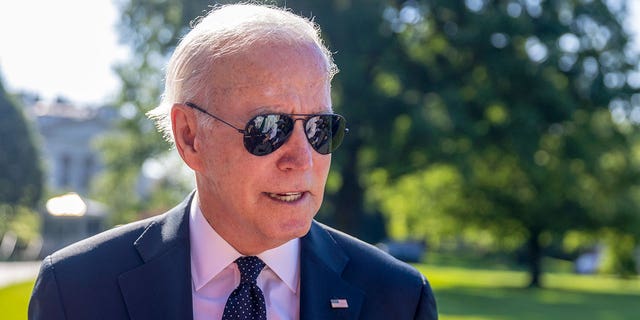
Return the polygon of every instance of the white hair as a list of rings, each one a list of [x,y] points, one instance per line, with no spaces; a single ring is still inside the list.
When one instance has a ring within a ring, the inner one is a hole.
[[[320,27],[311,20],[297,15],[285,9],[271,6],[252,4],[234,4],[215,7],[204,17],[199,20],[193,29],[182,38],[170,59],[166,68],[165,88],[160,105],[148,112],[147,116],[155,121],[157,127],[169,142],[174,142],[170,114],[172,106],[176,103],[184,103],[207,91],[207,86],[213,75],[210,71],[219,58],[245,50],[257,41],[285,41],[295,43],[314,43],[322,52],[326,61],[328,79],[332,78],[338,70],[332,58],[331,52],[325,46],[320,36]]]

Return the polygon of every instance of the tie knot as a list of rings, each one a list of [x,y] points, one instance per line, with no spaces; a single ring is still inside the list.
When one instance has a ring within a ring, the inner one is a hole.
[[[241,277],[241,283],[245,283],[247,282],[251,283],[255,283],[258,276],[262,269],[264,268],[265,264],[261,259],[255,256],[246,256],[239,258],[235,261],[240,271]]]

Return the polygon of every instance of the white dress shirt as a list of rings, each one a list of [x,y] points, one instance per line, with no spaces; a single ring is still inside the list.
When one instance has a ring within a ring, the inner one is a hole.
[[[206,221],[199,206],[197,192],[192,201],[190,213],[190,246],[192,286],[192,296],[194,320],[204,320],[221,319],[226,302],[231,293],[240,284],[240,273],[234,261],[242,255],[220,236]],[[300,295],[299,284],[300,274],[299,251],[299,239],[294,239],[276,248],[268,250],[256,255],[267,264],[258,277],[256,282],[264,294],[267,311],[267,320],[299,319],[299,307]]]

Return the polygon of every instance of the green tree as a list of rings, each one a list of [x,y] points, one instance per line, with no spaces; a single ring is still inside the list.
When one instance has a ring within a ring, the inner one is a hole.
[[[105,136],[99,143],[104,156],[106,173],[100,177],[95,191],[96,197],[111,205],[114,212],[113,224],[123,223],[164,211],[182,199],[190,187],[170,174],[150,187],[147,193],[141,195],[139,189],[142,169],[150,158],[168,157],[172,153],[169,146],[144,114],[158,104],[163,88],[163,68],[178,40],[187,30],[191,20],[204,13],[208,6],[208,1],[178,1],[133,0],[118,2],[120,13],[119,33],[122,41],[129,45],[133,54],[131,60],[116,66],[116,70],[122,82],[122,89],[115,103],[124,117],[112,134]]]
[[[627,46],[627,36],[621,25],[625,10],[624,2],[578,1],[408,1],[387,10],[389,23],[403,40],[405,57],[401,70],[414,70],[397,76],[403,97],[397,103],[402,103],[408,93],[417,92],[419,97],[407,117],[407,139],[404,143],[404,154],[425,154],[429,159],[429,165],[419,171],[426,175],[434,175],[441,171],[435,164],[448,164],[455,168],[435,191],[418,176],[405,175],[400,178],[387,166],[371,178],[373,182],[391,184],[396,194],[406,190],[407,181],[418,180],[417,184],[433,202],[424,210],[414,206],[405,209],[378,188],[378,194],[389,217],[420,215],[445,216],[461,230],[474,230],[473,234],[488,235],[507,245],[525,244],[528,252],[532,286],[541,286],[541,263],[544,247],[555,238],[561,238],[571,231],[580,231],[596,234],[608,228],[627,234],[638,234],[639,217],[637,136],[633,114],[638,109],[636,57]],[[407,224],[408,232],[424,232],[429,223]],[[448,183],[453,194],[439,199],[436,192],[443,193]]]
[[[0,203],[12,205],[18,205],[33,206],[39,201],[42,194],[43,178],[42,168],[40,164],[39,151],[35,141],[33,132],[22,111],[6,92],[0,80],[0,116],[0,136],[4,137],[0,140]]]
[[[0,134],[2,138],[0,142],[0,242],[7,232],[16,237],[18,246],[23,246],[37,236],[38,224],[38,216],[33,209],[41,198],[43,191],[43,173],[40,161],[39,149],[35,141],[34,134],[22,111],[5,90],[0,80]]]

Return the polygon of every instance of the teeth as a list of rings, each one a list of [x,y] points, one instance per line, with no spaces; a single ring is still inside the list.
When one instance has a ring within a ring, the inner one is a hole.
[[[292,202],[297,200],[301,198],[303,194],[304,193],[298,192],[292,192],[288,193],[268,193],[268,196],[274,199],[275,199],[286,202]]]

